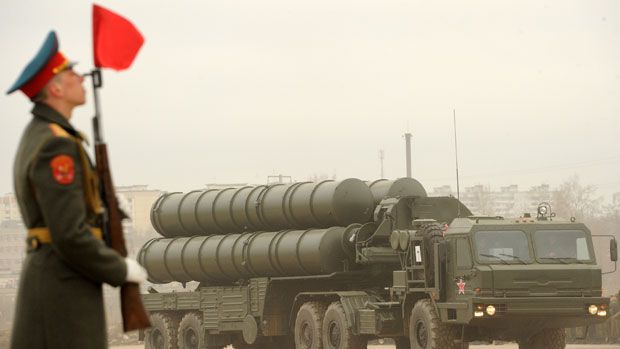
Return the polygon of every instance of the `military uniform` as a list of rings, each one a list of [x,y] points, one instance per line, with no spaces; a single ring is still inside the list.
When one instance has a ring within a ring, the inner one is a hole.
[[[27,243],[28,252],[24,261],[18,290],[11,345],[13,349],[30,348],[107,348],[102,289],[102,282],[115,286],[125,283],[128,270],[125,259],[103,242],[99,227],[102,210],[95,173],[82,144],[83,138],[60,113],[45,103],[35,103],[32,111],[33,117],[22,136],[14,162],[14,177],[15,193],[28,234]],[[58,45],[55,33],[51,32],[39,53],[28,66],[8,93],[20,89],[32,99],[54,75],[67,68],[68,61],[57,51]]]
[[[84,154],[79,135],[61,115],[45,104],[36,104],[32,111],[33,119],[27,127],[19,146],[14,166],[15,190],[26,227],[31,231],[35,228],[46,227],[49,231],[52,243],[43,243],[38,237],[32,236],[28,239],[29,251],[24,262],[19,288],[12,342],[12,348],[106,348],[107,344],[101,282],[116,286],[125,282],[126,268],[123,258],[104,243],[91,229],[97,222],[97,215],[88,207],[84,189],[90,168],[86,168],[80,154]],[[58,169],[52,165],[53,160],[65,159],[65,165],[74,168]]]

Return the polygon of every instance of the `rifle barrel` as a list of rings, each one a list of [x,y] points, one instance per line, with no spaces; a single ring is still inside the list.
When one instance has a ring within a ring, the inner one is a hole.
[[[95,114],[93,118],[93,124],[94,140],[97,144],[103,142],[103,134],[100,125],[101,114],[100,111],[101,109],[99,101],[98,89],[103,86],[102,79],[101,70],[97,68],[91,71],[87,76],[91,76],[92,80],[93,92],[94,100]]]
[[[103,139],[100,124],[101,115],[98,94],[98,90],[102,85],[101,71],[95,68],[89,75],[92,77],[95,106],[95,115],[93,118],[93,125],[95,144],[95,153],[96,169],[102,189],[102,198],[105,205],[104,228],[108,235],[110,247],[119,253],[121,256],[126,257],[127,253],[122,224],[123,215],[119,207],[112,179],[108,155],[107,146]],[[123,321],[123,327],[125,332],[133,330],[146,328],[150,327],[150,321],[141,299],[139,285],[134,283],[125,283],[121,288],[121,310]]]

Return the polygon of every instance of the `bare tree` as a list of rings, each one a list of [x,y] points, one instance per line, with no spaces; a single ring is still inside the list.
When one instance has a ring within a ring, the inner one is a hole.
[[[603,197],[596,197],[596,187],[591,185],[582,185],[579,180],[578,176],[574,175],[559,186],[552,196],[552,206],[557,215],[564,218],[575,217],[579,221],[585,223],[593,235],[614,235],[618,238],[620,223],[620,213],[617,207],[611,206],[602,206]],[[614,263],[610,261],[609,246],[609,239],[601,237],[593,239],[597,262],[604,272],[612,271],[614,268]],[[620,270],[615,273],[604,275],[603,280],[603,294],[607,295],[618,292],[620,288]]]
[[[583,221],[588,221],[603,214],[601,205],[602,203],[602,197],[595,197],[596,186],[590,185],[581,185],[578,175],[573,175],[559,186],[552,196],[552,202],[554,211],[560,216],[565,217],[575,217]]]

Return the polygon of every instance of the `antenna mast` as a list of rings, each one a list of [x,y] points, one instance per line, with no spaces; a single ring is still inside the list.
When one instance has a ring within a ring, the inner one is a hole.
[[[406,140],[406,176],[409,178],[413,177],[412,176],[411,161],[411,143],[412,133],[408,132],[404,134],[404,136]]]
[[[453,115],[454,135],[455,151],[456,169],[457,199],[461,200],[460,199],[460,194],[459,173],[458,155],[457,138],[457,129],[456,122],[455,109],[453,109]]]
[[[385,178],[384,175],[384,150],[382,149],[379,150],[380,168],[380,178]]]

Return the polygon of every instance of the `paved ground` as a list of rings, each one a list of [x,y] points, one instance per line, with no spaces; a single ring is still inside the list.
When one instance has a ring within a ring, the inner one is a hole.
[[[565,348],[572,349],[620,349],[620,345],[569,345]],[[478,345],[470,346],[470,348],[481,349],[500,349],[498,348],[505,349],[518,349],[518,346],[515,344],[505,344],[503,345]]]
[[[620,344],[615,345],[568,345],[566,349],[620,349]],[[505,344],[503,345],[476,345],[470,346],[470,349],[516,349],[519,347],[515,344]],[[139,345],[135,346],[115,346],[109,348],[111,349],[144,349],[144,345]],[[372,345],[367,347],[370,349],[394,349],[394,346],[389,346],[385,345],[381,346],[376,346]]]

